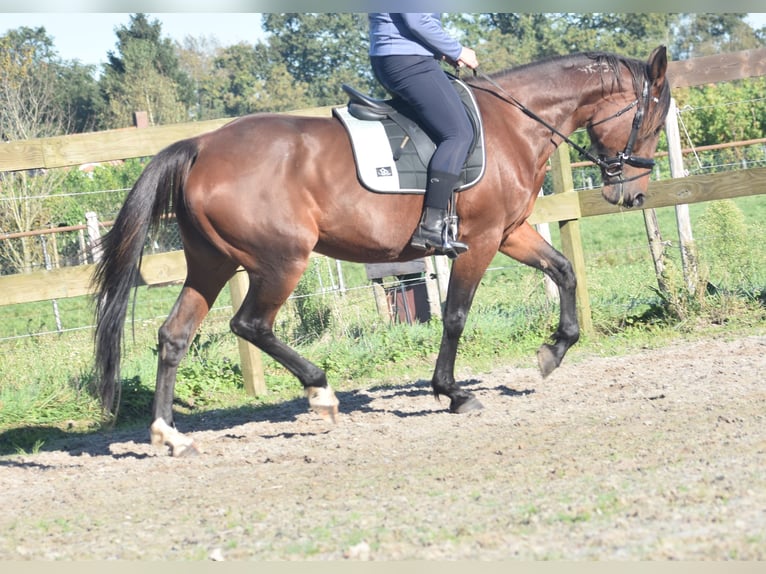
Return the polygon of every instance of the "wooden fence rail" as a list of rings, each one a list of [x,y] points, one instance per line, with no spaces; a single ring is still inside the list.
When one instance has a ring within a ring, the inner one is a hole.
[[[641,209],[651,209],[716,200],[738,198],[766,193],[766,168],[753,168],[749,169],[702,175],[689,176],[685,178],[650,182],[645,203]],[[544,196],[537,199],[534,210],[529,219],[530,223],[556,222],[623,212],[625,208],[609,204],[602,198],[600,189],[589,189],[570,192],[566,194]]]

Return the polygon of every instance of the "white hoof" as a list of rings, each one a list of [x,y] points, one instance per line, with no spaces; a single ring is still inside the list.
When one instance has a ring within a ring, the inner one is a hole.
[[[337,424],[339,402],[334,392],[329,385],[325,387],[307,387],[305,391],[308,399],[310,408],[324,419]]]
[[[150,434],[152,446],[161,447],[168,444],[172,456],[177,457],[200,454],[201,450],[197,446],[191,438],[187,437],[166,423],[163,418],[159,418],[150,426]]]

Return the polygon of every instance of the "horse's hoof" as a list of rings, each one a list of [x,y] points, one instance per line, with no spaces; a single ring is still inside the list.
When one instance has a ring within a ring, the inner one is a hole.
[[[484,408],[482,403],[472,395],[471,396],[452,399],[450,406],[450,412],[456,414],[464,414],[469,412],[481,410]]]
[[[324,420],[334,424],[338,422],[339,402],[330,386],[323,387],[307,387],[305,391],[308,399],[310,408]]]
[[[156,447],[161,447],[167,444],[170,448],[171,457],[186,457],[200,454],[203,452],[192,439],[184,435],[166,423],[163,418],[158,418],[150,427],[151,444]]]
[[[543,379],[547,378],[558,366],[558,362],[554,354],[549,345],[545,344],[537,350],[537,358],[540,371]]]

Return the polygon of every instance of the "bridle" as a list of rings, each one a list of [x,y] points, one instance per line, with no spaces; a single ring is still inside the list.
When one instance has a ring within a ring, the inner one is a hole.
[[[620,184],[648,176],[655,164],[654,159],[633,155],[633,149],[644,118],[645,112],[649,104],[649,82],[644,78],[641,96],[617,112],[609,116],[587,126],[588,130],[595,126],[617,118],[637,106],[628,140],[623,151],[612,157],[605,157],[602,153],[597,156],[576,143],[540,117],[521,103],[487,75],[477,70],[473,70],[475,76],[482,78],[496,88],[500,93],[496,93],[490,90],[485,90],[504,101],[516,106],[526,115],[539,123],[558,136],[577,151],[583,157],[589,160],[601,168],[603,175],[609,180],[617,179]],[[623,169],[627,165],[646,170],[641,173],[628,178],[623,178]],[[477,86],[471,85],[477,89],[484,89]]]
[[[619,111],[609,116],[587,126],[588,130],[595,126],[620,116],[634,107],[638,105],[632,124],[628,140],[623,151],[612,157],[605,158],[602,154],[594,160],[591,154],[586,152],[586,157],[598,165],[609,179],[620,178],[620,183],[634,180],[648,175],[655,164],[654,159],[633,155],[633,148],[642,124],[645,112],[649,104],[649,82],[644,78],[641,97],[635,100]],[[628,178],[622,178],[623,167],[627,164],[633,167],[645,169],[644,173]]]

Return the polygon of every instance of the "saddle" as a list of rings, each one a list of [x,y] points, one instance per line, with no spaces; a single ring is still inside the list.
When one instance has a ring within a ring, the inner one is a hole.
[[[373,192],[424,194],[427,178],[427,167],[436,146],[426,132],[413,120],[416,116],[407,104],[398,98],[383,100],[370,97],[345,84],[341,86],[350,99],[346,106],[334,108],[333,115],[340,120],[348,132],[353,149],[359,181]],[[460,185],[456,191],[467,189],[478,183],[483,175],[485,167],[484,138],[480,114],[471,90],[465,83],[448,74],[466,109],[474,130],[473,143],[466,162],[461,171]]]

